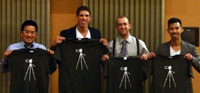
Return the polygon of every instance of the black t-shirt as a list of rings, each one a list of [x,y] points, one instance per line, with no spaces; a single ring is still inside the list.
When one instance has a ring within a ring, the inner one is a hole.
[[[192,84],[191,79],[189,73],[189,69],[191,65],[191,62],[183,58],[185,57],[181,55],[177,55],[172,57],[157,55],[156,58],[153,59],[152,64],[152,68],[150,68],[146,69],[147,74],[150,75],[149,73],[152,72],[153,77],[152,79],[151,90],[150,88],[151,93],[192,93]]]
[[[105,66],[106,70],[105,71],[105,75],[107,79],[106,93],[142,93],[142,66],[141,68],[142,63],[139,57],[129,57],[125,60],[122,58],[116,57],[112,57],[108,59],[110,60],[106,60]],[[125,72],[126,68],[124,67],[127,67],[127,73],[125,74],[126,70]],[[124,79],[123,77],[124,75]]]
[[[48,93],[49,79],[49,74],[53,73],[56,69],[56,63],[53,58],[47,51],[40,49],[19,49],[21,50],[16,50],[12,51],[12,53],[7,59],[8,64],[9,64],[8,68],[11,73],[11,74],[10,93]],[[31,61],[32,64],[30,64]],[[31,66],[32,65],[32,68]]]
[[[103,54],[103,47],[99,40],[94,40],[90,39],[86,40],[80,40],[66,39],[66,40],[56,47],[55,53],[54,55],[55,59],[60,60],[60,62],[58,62],[59,66],[59,93],[101,93],[101,66],[100,68],[101,57]],[[81,62],[82,60],[82,64]]]

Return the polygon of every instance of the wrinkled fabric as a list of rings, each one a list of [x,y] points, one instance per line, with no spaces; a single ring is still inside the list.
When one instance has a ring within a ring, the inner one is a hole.
[[[56,64],[53,58],[47,51],[40,49],[19,49],[21,50],[16,50],[12,51],[12,54],[7,58],[6,62],[8,62],[8,68],[11,73],[10,92],[11,93],[48,93],[49,79],[49,74],[53,73],[56,69]],[[33,60],[32,61],[33,66],[34,64],[32,72],[27,73],[27,77],[25,78],[26,73],[28,70],[29,64],[29,60]],[[34,78],[35,75],[35,80]],[[30,75],[28,74],[30,73]]]
[[[105,76],[107,80],[106,91],[106,93],[142,93],[142,67],[142,63],[139,57],[128,57],[125,61],[123,58],[117,57],[112,57],[108,59],[110,60],[106,60],[105,67],[106,68],[105,72]],[[123,78],[125,70],[124,67],[127,67],[128,77],[126,75],[126,80],[125,77]],[[121,83],[121,88],[120,86]]]
[[[156,55],[156,59],[155,57],[152,61],[152,66],[148,68],[148,66],[146,69],[147,75],[153,75],[152,82],[150,90],[150,93],[193,93],[192,87],[192,83],[190,73],[189,75],[190,70],[191,62],[183,58],[185,57],[181,55],[178,55],[171,57],[159,55]],[[172,67],[171,71],[172,71],[171,77],[167,77],[167,75],[170,75],[169,68],[170,65]],[[165,86],[164,87],[165,80],[166,82]],[[171,78],[171,81],[168,80]]]
[[[64,41],[59,45],[57,47],[55,51],[54,58],[58,60],[59,68],[59,93],[101,93],[102,89],[101,88],[101,68],[100,64],[101,60],[101,56],[103,55],[103,47],[99,40],[90,40],[92,39],[84,40],[79,40],[67,39]],[[80,53],[81,51],[82,48],[82,54],[83,52],[82,59],[79,59]],[[81,60],[82,62],[82,67],[81,64]],[[79,61],[79,63],[78,64],[78,59]],[[84,61],[85,59],[85,63]]]

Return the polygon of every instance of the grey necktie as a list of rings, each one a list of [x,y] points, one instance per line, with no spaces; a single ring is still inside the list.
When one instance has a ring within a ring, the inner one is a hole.
[[[126,57],[127,55],[127,50],[126,46],[127,42],[125,39],[122,43],[122,49],[121,47],[120,57]]]

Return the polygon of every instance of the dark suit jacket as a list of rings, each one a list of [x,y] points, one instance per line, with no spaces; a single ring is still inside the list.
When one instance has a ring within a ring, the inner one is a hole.
[[[200,65],[199,56],[194,45],[188,43],[184,41],[182,41],[181,44],[181,53],[179,54],[184,55],[188,53],[190,53],[193,57],[193,59],[191,63],[194,68],[200,73]],[[160,45],[159,46],[157,49],[157,54],[158,54],[166,56],[170,56],[170,41],[165,43],[164,43]],[[192,68],[190,68],[190,73],[191,77],[194,77],[192,72]]]
[[[60,32],[60,36],[62,36],[66,38],[76,38],[76,26],[73,27],[65,30],[63,30]],[[100,31],[94,28],[88,27],[91,34],[91,38],[94,39],[100,39],[101,38],[101,34]]]

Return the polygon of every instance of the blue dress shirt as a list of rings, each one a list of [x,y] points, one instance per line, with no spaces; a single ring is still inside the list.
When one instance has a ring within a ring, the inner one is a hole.
[[[6,51],[11,50],[17,50],[21,49],[26,48],[25,45],[26,44],[22,41],[17,43],[12,44],[8,47]],[[4,59],[4,57],[0,62],[0,68],[1,70],[0,71],[4,73],[8,72],[8,69],[3,66],[7,64],[6,63]],[[33,42],[33,43],[30,48],[30,49],[34,49],[38,48],[46,50],[46,47],[44,45]]]
[[[25,48],[24,44],[25,46],[25,44],[22,40],[21,42],[12,44],[8,47],[6,51],[11,50],[16,50]],[[46,50],[46,47],[44,45],[33,42],[33,47],[29,48],[31,49],[35,49],[38,48]]]

